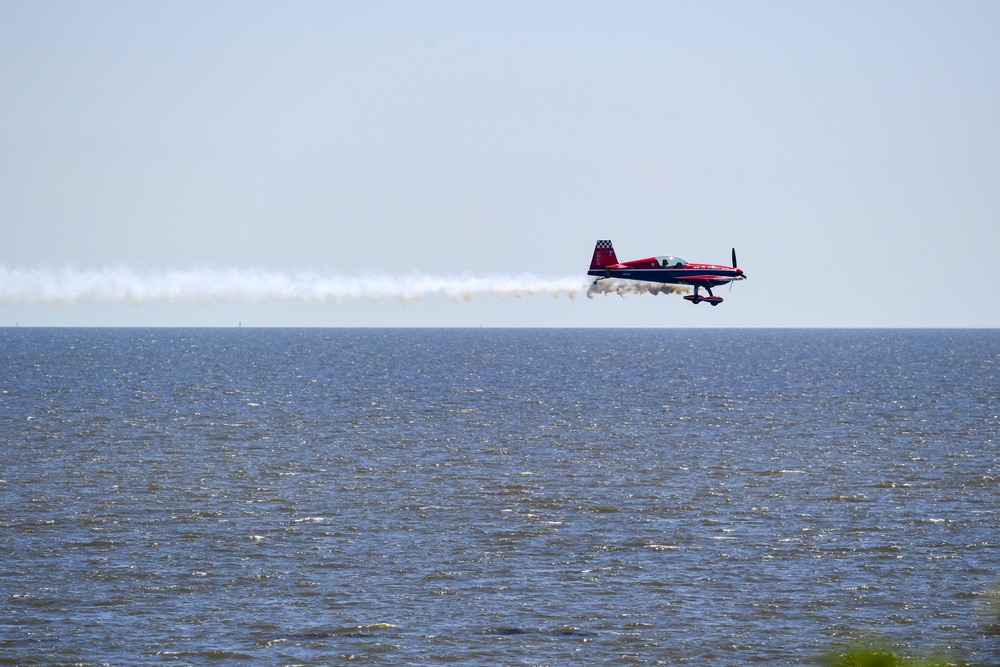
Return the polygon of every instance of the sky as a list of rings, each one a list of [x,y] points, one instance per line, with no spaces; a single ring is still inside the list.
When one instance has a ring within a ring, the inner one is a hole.
[[[994,281],[1000,242],[1000,2],[902,2],[544,2],[77,2],[9,0],[0,4],[0,326],[633,327],[1000,327],[1000,298]],[[612,239],[620,260],[662,255],[728,265],[733,246],[749,280],[718,290],[725,304],[693,306],[676,295],[586,295],[586,271],[597,239]],[[581,285],[577,292],[530,285]]]

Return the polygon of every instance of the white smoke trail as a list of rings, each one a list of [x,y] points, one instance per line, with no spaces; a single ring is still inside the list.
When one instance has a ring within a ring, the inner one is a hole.
[[[174,269],[144,272],[125,267],[94,269],[9,268],[0,266],[0,303],[67,305],[83,301],[144,303],[152,300],[209,302],[213,300],[335,302],[396,300],[407,302],[435,295],[443,295],[454,301],[467,300],[483,295],[524,297],[542,295],[575,297],[582,294],[592,298],[594,294],[641,294],[678,293],[686,291],[684,287],[617,280],[601,280],[593,284],[585,277],[544,278],[526,274],[511,276],[438,276],[415,274],[400,276],[383,275],[349,276],[304,271],[296,272],[233,268],[211,269]]]
[[[593,294],[617,294],[623,297],[627,294],[649,294],[653,295],[666,294],[685,294],[690,292],[689,288],[685,286],[651,282],[616,279],[602,279],[591,284],[587,292],[588,298],[593,298]]]

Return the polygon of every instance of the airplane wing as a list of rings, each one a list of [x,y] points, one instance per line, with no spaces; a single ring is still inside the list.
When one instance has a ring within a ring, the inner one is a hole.
[[[734,276],[704,275],[686,275],[677,280],[687,282],[700,281],[727,282],[739,279]]]

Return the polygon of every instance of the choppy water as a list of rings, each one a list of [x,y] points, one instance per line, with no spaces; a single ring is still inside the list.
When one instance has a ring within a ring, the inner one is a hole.
[[[5,664],[602,665],[677,665],[809,664],[839,640],[876,632],[913,651],[947,646],[977,666],[1000,663],[998,620],[987,604],[1000,579],[1000,331],[652,330],[102,330],[0,329],[0,662]]]

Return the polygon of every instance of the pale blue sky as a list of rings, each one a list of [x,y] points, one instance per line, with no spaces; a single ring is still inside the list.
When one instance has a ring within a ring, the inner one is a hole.
[[[621,260],[668,253],[694,261],[727,263],[733,245],[750,279],[727,292],[721,307],[692,306],[676,296],[476,298],[455,303],[440,295],[404,305],[394,300],[318,303],[242,301],[115,303],[78,302],[70,307],[0,301],[0,325],[416,326],[1000,326],[1000,298],[993,280],[1000,240],[1000,2],[19,2],[0,3],[0,269],[128,266],[140,271],[213,267],[350,275],[585,275],[595,239],[612,238]]]

